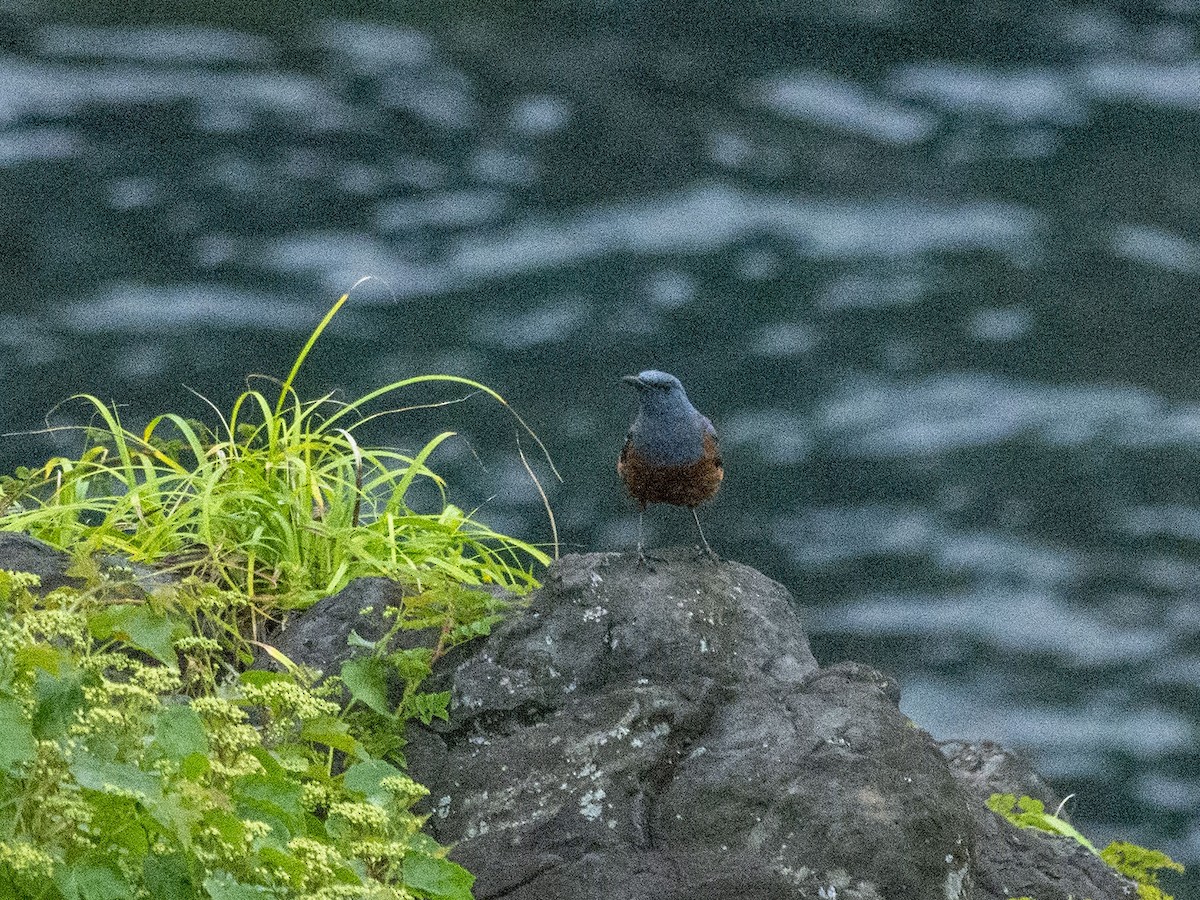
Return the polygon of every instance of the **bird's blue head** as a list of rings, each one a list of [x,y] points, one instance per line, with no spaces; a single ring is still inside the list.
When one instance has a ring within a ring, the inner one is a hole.
[[[665,464],[680,464],[693,461],[701,454],[703,437],[714,432],[708,419],[698,412],[688,399],[681,382],[674,376],[657,370],[646,370],[635,376],[626,376],[622,379],[639,391],[639,411],[630,431],[630,437],[635,447],[655,461]]]
[[[692,409],[680,380],[674,376],[657,370],[646,370],[637,375],[624,376],[623,381],[634,386],[639,392],[639,400],[643,409],[668,411],[673,408],[680,409]]]

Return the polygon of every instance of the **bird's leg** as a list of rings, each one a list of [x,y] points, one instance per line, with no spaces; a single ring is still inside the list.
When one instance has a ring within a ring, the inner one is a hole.
[[[719,562],[719,558],[709,545],[703,531],[697,514],[696,507],[692,506],[691,509],[703,546],[705,554],[715,562]]]
[[[644,507],[639,513],[638,542],[637,546],[638,558],[638,567],[644,566],[649,572],[653,573],[655,569],[650,560],[665,562],[664,558],[645,553],[643,546],[643,529]]]
[[[654,571],[654,566],[650,564],[649,557],[646,556],[646,551],[642,550],[642,519],[646,514],[646,510],[642,509],[637,511],[637,566],[646,566],[648,571]]]

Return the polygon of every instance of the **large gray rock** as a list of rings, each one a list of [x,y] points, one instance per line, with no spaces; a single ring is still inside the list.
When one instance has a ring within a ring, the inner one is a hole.
[[[985,807],[990,792],[1032,793],[1052,804],[1056,799],[1031,769],[996,748],[959,747],[949,760],[927,734],[899,712],[897,685],[868,667],[849,662],[818,669],[792,598],[785,589],[744,565],[709,562],[681,549],[649,571],[629,555],[567,556],[552,568],[524,614],[507,622],[441,679],[454,691],[452,723],[434,735],[422,729],[408,752],[412,773],[432,789],[433,831],[476,876],[479,900],[604,900],[839,897],[845,900],[990,900],[1025,894],[1044,900],[1112,900],[1136,896],[1133,887],[1072,841],[1013,827]]]
[[[772,898],[836,896],[847,898],[966,898],[974,854],[974,820],[937,745],[898,711],[896,685],[867,667],[847,663],[819,671],[791,597],[782,587],[743,565],[696,560],[686,551],[673,551],[651,572],[626,555],[571,556],[554,565],[525,615],[506,624],[452,673],[453,724],[434,741],[420,741],[409,752],[411,770],[434,791],[436,837],[455,846],[454,856],[477,875],[476,895],[521,900],[579,898]]]

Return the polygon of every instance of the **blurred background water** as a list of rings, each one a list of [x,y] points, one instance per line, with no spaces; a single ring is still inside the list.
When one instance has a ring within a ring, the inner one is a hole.
[[[118,401],[131,425],[165,410],[205,414],[194,390],[227,407],[252,372],[280,375],[334,298],[367,274],[301,378],[307,397],[339,389],[352,396],[405,375],[444,371],[480,379],[502,392],[544,438],[565,479],[547,480],[566,550],[624,549],[635,542],[636,514],[617,484],[613,465],[635,403],[618,376],[652,366],[676,373],[722,432],[728,480],[703,517],[714,547],[787,583],[808,611],[819,659],[858,658],[900,677],[905,712],[939,737],[991,738],[1025,751],[1073,801],[1073,821],[1100,843],[1119,836],[1162,848],[1195,869],[1175,895],[1200,898],[1200,370],[1194,355],[1200,327],[1200,7],[1196,3],[844,0],[820,4],[533,0],[399,5],[190,2],[183,5],[0,2],[0,433],[36,430],[53,404],[80,390]],[[434,458],[458,501],[498,528],[546,541],[546,519],[517,457],[511,419],[480,400],[380,423],[369,439],[414,449],[444,426],[463,431]],[[42,434],[0,440],[0,470],[79,446]],[[655,508],[646,521],[655,542],[694,540],[687,511]]]

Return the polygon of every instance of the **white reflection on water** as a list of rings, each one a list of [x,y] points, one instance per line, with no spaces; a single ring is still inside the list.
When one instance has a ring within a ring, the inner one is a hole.
[[[923,141],[931,136],[938,123],[938,117],[931,112],[878,96],[874,91],[853,82],[835,78],[822,72],[810,71],[775,75],[755,83],[748,92],[751,100],[786,117],[802,120],[815,126],[845,131],[886,143],[907,144]]]
[[[194,328],[224,331],[268,328],[273,330],[306,332],[311,329],[313,321],[310,304],[293,301],[271,294],[256,294],[219,285],[205,284],[159,286],[128,283],[111,287],[108,294],[77,304],[68,315],[55,316],[56,324],[81,332],[110,332],[124,334],[147,332],[176,333],[179,329]]]
[[[196,104],[198,125],[209,121],[238,123],[239,128],[249,127],[256,114],[267,113],[290,116],[293,122],[311,132],[352,125],[351,112],[329,85],[311,77],[269,69],[250,71],[221,71],[202,68],[175,68],[133,64],[114,65],[89,69],[0,56],[0,126],[22,119],[66,118],[80,113],[87,105],[120,106],[135,104],[163,104],[183,100]]]
[[[763,326],[755,333],[749,349],[751,353],[760,356],[777,359],[804,355],[814,350],[819,343],[819,334],[811,327],[797,323],[782,322]]]
[[[1161,504],[1135,506],[1127,509],[1118,525],[1125,533],[1141,537],[1159,535],[1164,535],[1190,541],[1200,541],[1200,509],[1180,504],[1165,503]]]
[[[1044,654],[1079,665],[1118,665],[1150,660],[1170,649],[1171,641],[1161,629],[1108,623],[1100,613],[1069,604],[1061,596],[1032,589],[1021,589],[985,580],[958,594],[880,594],[853,601],[817,614],[818,631],[863,635],[919,636],[944,641],[976,642],[1001,653],[1025,655]]]
[[[1006,343],[1021,338],[1028,333],[1033,323],[1033,313],[1025,306],[1008,306],[1006,307],[989,307],[976,310],[972,313],[969,326],[969,334],[977,341],[989,343]]]
[[[1190,750],[1195,737],[1191,723],[1174,711],[1155,704],[1113,705],[1111,697],[1090,699],[1069,707],[1017,700],[1006,694],[1003,686],[986,677],[976,678],[968,687],[919,674],[905,682],[901,703],[902,710],[938,738],[974,738],[985,734],[1001,743],[1021,745],[1032,749],[1044,774],[1060,777],[1103,777],[1103,754],[1122,753],[1144,759],[1160,758],[1170,753]],[[1095,748],[1095,756],[1087,756],[1087,748]]]
[[[971,117],[993,117],[1011,123],[1051,123],[1059,125],[1082,124],[1086,118],[1084,105],[1069,77],[1050,69],[1024,68],[1006,71],[939,61],[929,61],[897,68],[888,86],[901,96],[930,102],[944,110]]]
[[[96,27],[60,24],[44,26],[38,30],[36,38],[40,51],[47,56],[73,58],[94,58],[108,60],[128,60],[155,63],[218,64],[223,63],[261,63],[274,62],[275,50],[271,42],[261,37],[225,29],[197,26],[151,27]]]
[[[316,41],[340,60],[353,72],[370,75],[392,72],[398,68],[422,69],[436,62],[435,44],[428,36],[417,30],[375,22],[357,22],[342,20],[332,20],[317,26]]]
[[[477,340],[486,346],[497,346],[509,350],[524,350],[538,345],[559,343],[569,340],[578,329],[590,318],[588,304],[577,298],[566,298],[559,302],[519,311],[485,311],[475,316]]]
[[[745,409],[725,415],[721,424],[721,439],[724,447],[737,450],[740,454],[754,453],[767,465],[788,466],[802,462],[808,455],[812,446],[811,425],[806,418],[789,410],[765,408],[761,409]]]
[[[1162,63],[1133,60],[1107,60],[1090,66],[1085,73],[1087,87],[1096,98],[1110,102],[1134,102],[1187,110],[1200,110],[1200,62]]]
[[[781,197],[777,194],[758,194],[723,183],[700,184],[673,194],[598,207],[556,219],[531,219],[500,231],[462,238],[447,260],[447,268],[462,277],[492,278],[562,267],[605,255],[621,253],[644,255],[713,253],[752,236],[772,235],[794,243],[799,254],[812,258],[894,259],[941,251],[990,250],[1022,257],[1038,244],[1043,223],[1039,215],[1016,205],[987,202],[944,203],[922,200],[846,200]]]
[[[1024,435],[1058,445],[1077,445],[1095,441],[1138,447],[1200,444],[1200,405],[1172,406],[1148,390],[1131,387],[1110,387],[1092,384],[1044,385],[971,373],[950,373],[896,381],[866,378],[847,379],[842,388],[826,398],[817,414],[819,423],[849,455],[884,457],[944,453],[963,448],[987,446]]]
[[[1166,271],[1187,274],[1200,273],[1200,246],[1178,235],[1153,227],[1133,225],[1123,225],[1115,228],[1112,237],[1112,247],[1116,255]]]

